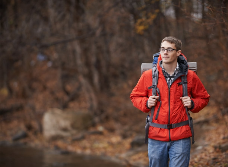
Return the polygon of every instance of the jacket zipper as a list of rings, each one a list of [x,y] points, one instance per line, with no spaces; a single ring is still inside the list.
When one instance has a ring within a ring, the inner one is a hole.
[[[170,86],[168,84],[169,92],[169,113],[168,120],[168,124],[170,124]],[[169,141],[171,141],[170,128],[169,130]]]
[[[169,86],[167,82],[168,87],[169,91],[169,111],[168,120],[168,124],[170,124],[170,88],[173,83],[176,79],[181,76],[182,75],[178,76],[177,74],[178,77],[176,78],[175,77],[170,86]],[[169,141],[171,141],[171,138],[170,129],[168,129],[169,131]]]

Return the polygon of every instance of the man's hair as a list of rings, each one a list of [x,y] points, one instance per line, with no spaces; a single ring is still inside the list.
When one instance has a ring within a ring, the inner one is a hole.
[[[182,46],[182,44],[181,40],[178,39],[174,37],[170,36],[169,37],[165,37],[162,41],[161,43],[164,43],[162,42],[166,41],[172,44],[175,44],[175,46],[177,50],[181,50]]]

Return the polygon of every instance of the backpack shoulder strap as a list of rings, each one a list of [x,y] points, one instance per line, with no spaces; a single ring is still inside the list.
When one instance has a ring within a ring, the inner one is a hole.
[[[152,88],[152,95],[154,95],[154,97],[157,93],[158,76],[158,70],[156,64],[153,64],[152,67],[152,86],[148,88]],[[145,142],[146,144],[148,143],[148,139],[149,125],[150,127],[149,122],[152,122],[153,118],[154,112],[155,107],[153,106],[151,109],[151,113],[150,117],[149,114],[146,119],[147,120],[146,123],[145,131],[146,129],[145,138]],[[148,119],[149,116],[149,121]]]
[[[188,109],[189,108],[185,107],[186,113],[188,117],[189,125],[191,129],[192,137],[192,143],[193,145],[195,141],[194,140],[194,135],[193,122],[192,117],[191,119],[190,115],[188,111]],[[188,96],[187,83],[187,75],[185,75],[181,77],[183,90],[183,96]]]
[[[183,96],[188,96],[187,85],[187,77],[188,76],[184,75],[181,77],[183,89]]]
[[[158,70],[156,64],[154,64],[152,68],[152,95],[155,96],[156,96],[157,92],[158,77]],[[151,114],[149,122],[152,122],[154,113],[154,107],[155,109],[154,105],[151,109]]]
[[[156,64],[153,64],[152,71],[152,95],[154,95],[155,96],[157,91],[158,77],[158,70]]]

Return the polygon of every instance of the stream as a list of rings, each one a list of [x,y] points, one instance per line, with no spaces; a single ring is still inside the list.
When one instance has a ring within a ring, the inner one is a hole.
[[[90,166],[97,167],[125,167],[121,165],[116,163],[109,160],[103,159],[101,157],[82,155],[80,155],[72,153],[68,153],[62,154],[55,151],[41,150],[33,148],[22,146],[0,146],[0,166],[3,167],[92,167]]]

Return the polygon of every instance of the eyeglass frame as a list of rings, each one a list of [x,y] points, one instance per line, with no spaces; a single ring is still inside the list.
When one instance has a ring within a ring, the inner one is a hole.
[[[169,48],[165,49],[166,48],[160,48],[159,51],[163,53],[164,53],[166,49],[167,53],[169,53],[175,50],[178,51],[177,49]],[[164,50],[163,52],[162,49],[164,49]],[[169,50],[170,49],[170,52]],[[172,49],[172,50],[171,51],[171,49]]]

